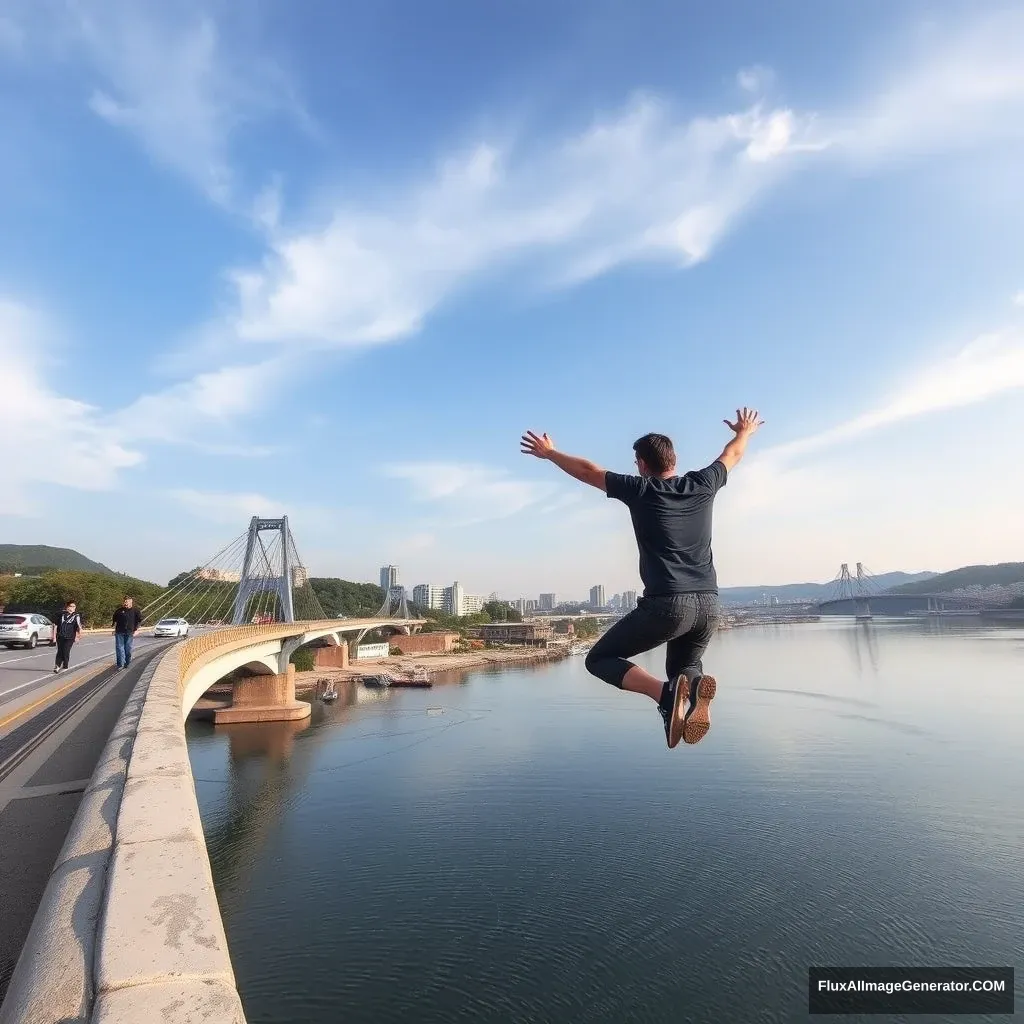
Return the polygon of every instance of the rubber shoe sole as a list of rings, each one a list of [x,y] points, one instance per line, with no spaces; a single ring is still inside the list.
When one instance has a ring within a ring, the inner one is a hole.
[[[683,741],[690,745],[698,743],[706,735],[710,728],[710,702],[714,699],[717,689],[717,681],[713,676],[703,675],[698,683],[694,700],[692,706],[686,715],[681,731]]]
[[[687,677],[681,673],[675,680],[675,690],[673,702],[666,732],[668,745],[671,750],[677,746],[684,735],[684,717],[682,709],[684,701],[688,703],[690,686]]]

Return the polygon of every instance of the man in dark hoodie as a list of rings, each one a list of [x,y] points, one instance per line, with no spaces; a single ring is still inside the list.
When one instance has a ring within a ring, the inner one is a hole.
[[[125,669],[130,665],[132,654],[133,640],[142,622],[142,615],[138,609],[134,607],[132,597],[126,596],[123,601],[122,606],[115,611],[112,618],[112,625],[114,630],[116,663],[118,669]]]
[[[82,621],[75,602],[68,600],[56,625],[56,644],[57,648],[54,674],[69,668],[70,653],[75,642],[81,637],[82,629]]]

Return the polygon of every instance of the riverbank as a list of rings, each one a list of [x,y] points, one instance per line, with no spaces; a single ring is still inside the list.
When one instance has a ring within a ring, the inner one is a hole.
[[[422,670],[432,679],[449,673],[487,667],[532,664],[559,660],[569,655],[569,646],[553,648],[497,648],[476,650],[463,653],[425,653],[390,656],[386,658],[359,660],[346,669],[325,668],[296,674],[296,693],[315,689],[316,679],[331,678],[338,682],[368,675],[383,674],[406,675],[415,670]]]

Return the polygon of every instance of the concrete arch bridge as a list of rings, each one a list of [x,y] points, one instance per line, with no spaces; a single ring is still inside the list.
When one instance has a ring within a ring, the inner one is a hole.
[[[295,698],[295,671],[290,659],[296,650],[310,642],[327,639],[329,646],[340,646],[348,633],[358,642],[368,631],[377,630],[406,635],[417,632],[426,619],[381,617],[360,619],[326,619],[285,623],[255,624],[213,630],[182,643],[179,664],[179,685],[183,720],[208,688],[239,668],[247,668],[253,674],[234,681],[231,706],[214,710],[214,721],[219,723],[291,720],[309,717],[312,705]]]

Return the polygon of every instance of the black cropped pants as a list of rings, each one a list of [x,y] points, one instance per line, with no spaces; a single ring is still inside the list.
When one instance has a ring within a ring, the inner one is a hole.
[[[69,666],[69,661],[72,648],[75,642],[74,638],[66,638],[58,636],[56,642],[57,651],[56,656],[55,668],[62,668],[67,669]]]
[[[666,644],[666,673],[668,680],[684,672],[689,678],[703,673],[702,658],[717,628],[721,612],[717,593],[688,593],[679,595],[640,598],[636,609],[617,622],[596,642],[587,655],[585,663],[589,672],[611,685],[621,688],[624,675],[633,665],[628,659]]]

